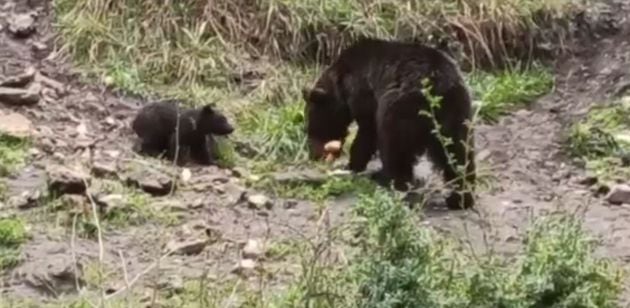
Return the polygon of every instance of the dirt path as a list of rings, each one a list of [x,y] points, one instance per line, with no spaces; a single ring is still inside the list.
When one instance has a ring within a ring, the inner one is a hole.
[[[588,229],[602,238],[601,252],[630,266],[630,209],[606,205],[585,188],[575,183],[583,172],[563,156],[562,143],[566,125],[593,104],[603,102],[621,82],[630,80],[630,32],[627,26],[622,32],[597,44],[597,48],[558,65],[556,89],[527,110],[518,110],[495,125],[477,128],[477,145],[482,159],[496,178],[493,191],[480,194],[480,216],[473,213],[433,213],[428,222],[437,229],[468,239],[478,248],[482,247],[483,232],[487,232],[497,251],[509,253],[517,249],[531,215],[559,210],[576,211],[583,209]],[[244,243],[250,238],[279,240],[314,236],[321,221],[317,209],[306,203],[295,204],[275,199],[271,208],[251,208],[245,200],[250,195],[234,172],[213,168],[192,167],[193,182],[172,197],[157,197],[150,200],[151,205],[180,216],[185,225],[165,228],[150,224],[105,233],[104,261],[119,274],[122,263],[118,252],[123,252],[130,278],[143,272],[163,253],[162,245],[173,239],[191,239],[208,232],[221,239],[208,246],[203,254],[169,256],[160,262],[160,272],[150,274],[168,282],[171,277],[197,277],[204,270],[211,268],[220,277],[233,269]],[[6,30],[0,31],[0,61],[4,77],[19,74],[32,65],[43,75],[59,83],[44,83],[40,103],[30,107],[0,105],[1,112],[15,112],[25,116],[35,125],[37,150],[29,155],[34,163],[10,180],[10,195],[41,189],[46,168],[53,166],[72,166],[79,162],[113,165],[121,177],[128,167],[144,162],[131,151],[133,135],[128,124],[140,102],[131,98],[117,96],[99,87],[80,83],[65,61],[54,57],[50,17],[43,4],[34,3],[32,8],[41,8],[36,23],[37,32],[26,39],[16,39]],[[34,223],[34,238],[24,246],[24,263],[3,276],[0,292],[25,296],[49,294],[43,283],[53,283],[56,289],[74,289],[72,258],[88,267],[89,260],[98,257],[98,244],[93,240],[77,239],[73,245],[66,230],[50,223],[42,209],[29,211]],[[264,265],[274,272],[276,284],[296,272],[281,261]],[[7,1],[0,1],[0,7],[9,8],[0,17],[1,25],[13,14],[34,10],[22,5],[13,6]],[[348,203],[331,206],[333,223],[343,220]],[[624,306],[630,304],[630,288],[626,288]],[[61,273],[67,274],[65,278],[44,277]],[[112,293],[122,287],[113,285]]]

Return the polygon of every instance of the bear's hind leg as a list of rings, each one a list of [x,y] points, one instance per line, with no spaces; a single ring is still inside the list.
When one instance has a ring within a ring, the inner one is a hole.
[[[405,191],[409,189],[413,182],[414,177],[413,168],[417,158],[417,146],[419,141],[416,137],[412,130],[404,130],[412,125],[414,121],[401,119],[395,125],[392,129],[385,130],[380,134],[379,143],[379,149],[382,166],[382,170],[376,176],[378,180],[381,184],[389,185],[390,181],[393,180],[395,189],[401,191]]]
[[[447,204],[450,209],[467,209],[474,206],[474,191],[476,176],[475,172],[474,149],[469,148],[475,144],[472,140],[471,132],[466,125],[462,123],[454,126],[454,128],[446,131],[445,137],[451,137],[452,143],[445,149],[451,154],[452,160],[447,157],[444,147],[439,138],[431,135],[428,149],[430,158],[433,164],[442,171],[445,182],[454,182],[455,191],[450,194],[447,199]],[[465,174],[459,174],[463,168]]]

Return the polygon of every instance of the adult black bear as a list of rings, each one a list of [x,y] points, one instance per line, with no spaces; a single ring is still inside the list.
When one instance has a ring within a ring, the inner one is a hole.
[[[457,192],[446,198],[449,208],[469,208],[474,206],[473,198],[475,177],[474,148],[473,132],[468,123],[471,118],[471,96],[455,61],[442,51],[417,43],[408,43],[365,38],[344,50],[330,67],[325,70],[312,88],[302,90],[305,102],[306,128],[312,159],[322,158],[325,143],[334,140],[344,141],[351,121],[357,121],[358,133],[351,147],[348,169],[355,172],[363,171],[378,148],[383,167],[379,175],[388,183],[393,179],[396,190],[406,190],[413,179],[413,167],[418,157],[427,152],[434,166],[442,170],[446,182],[455,181]],[[429,99],[423,94],[425,80],[429,82],[431,97],[442,97],[440,108],[432,110]],[[452,143],[444,145],[434,133],[435,122],[439,123],[441,136],[452,139]],[[457,166],[465,165],[465,175],[461,176]],[[432,112],[433,118],[423,115],[421,111]],[[450,165],[446,150],[452,154],[453,161]]]
[[[234,129],[225,116],[215,110],[209,105],[196,109],[179,108],[173,101],[162,101],[148,104],[139,111],[132,123],[132,128],[141,139],[141,148],[139,152],[150,155],[158,155],[166,151],[168,160],[173,160],[177,149],[179,149],[177,164],[182,165],[189,155],[199,163],[205,165],[213,164],[216,160],[215,141],[212,134],[225,136],[231,134]],[[179,134],[176,135],[177,117],[179,113]]]

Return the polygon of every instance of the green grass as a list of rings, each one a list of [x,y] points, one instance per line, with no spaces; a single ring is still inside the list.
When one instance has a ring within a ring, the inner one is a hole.
[[[265,189],[276,196],[284,198],[291,198],[304,200],[308,200],[321,203],[327,201],[349,194],[357,195],[363,193],[373,191],[376,187],[376,183],[370,179],[364,176],[345,176],[341,177],[333,176],[328,176],[320,182],[312,183],[298,180],[294,181],[279,183],[270,178],[264,178],[257,182],[253,183],[253,187]]]
[[[12,218],[0,218],[0,270],[12,267],[18,264],[20,260],[20,245],[25,242],[27,238],[27,234],[25,226],[21,220]]]
[[[0,177],[4,177],[14,172],[24,165],[29,145],[29,141],[22,138],[19,138],[3,134],[0,134]]]
[[[625,165],[622,158],[630,152],[630,137],[627,133],[630,128],[630,123],[628,119],[630,115],[630,101],[618,100],[606,106],[597,106],[592,108],[583,120],[575,123],[571,128],[568,140],[568,149],[574,157],[584,160],[588,170],[605,180],[623,179],[630,175],[630,166]]]
[[[301,67],[277,62],[281,59],[293,58],[314,33],[329,33],[325,39],[329,48],[320,52],[333,54],[344,44],[340,40],[361,35],[403,38],[413,37],[425,39],[439,31],[445,25],[483,24],[481,35],[471,44],[483,43],[488,49],[469,50],[465,58],[479,63],[484,58],[501,58],[505,49],[483,27],[504,31],[505,39],[511,34],[523,33],[534,36],[539,22],[538,16],[547,14],[560,18],[573,14],[574,0],[562,0],[551,3],[529,0],[505,0],[488,6],[476,1],[411,1],[408,7],[395,5],[392,1],[377,0],[367,7],[353,1],[326,3],[311,0],[266,2],[235,5],[222,1],[201,15],[202,2],[188,0],[168,8],[161,8],[149,2],[122,1],[106,8],[102,3],[91,0],[56,0],[57,23],[66,49],[86,73],[118,88],[135,93],[179,97],[194,105],[213,102],[234,121],[237,128],[233,138],[249,150],[245,155],[241,149],[222,151],[222,163],[227,166],[246,165],[258,172],[274,170],[281,166],[305,164],[307,155],[303,124],[303,108],[300,89],[314,81],[318,71],[311,66]],[[471,83],[483,105],[480,114],[483,120],[494,120],[516,105],[528,102],[547,91],[552,83],[548,71],[535,67],[527,70],[515,70],[495,75],[480,72],[471,74]],[[252,71],[264,74],[255,88],[243,87],[230,81],[235,74]],[[247,9],[266,13],[252,16],[240,14]],[[248,40],[250,33],[259,33],[259,44]],[[270,27],[276,29],[273,35],[266,30]],[[495,24],[485,20],[491,15]]]
[[[468,81],[473,91],[474,98],[480,102],[479,111],[478,115],[482,121],[489,122],[495,122],[502,116],[518,107],[525,106],[541,96],[548,93],[552,88],[554,84],[554,79],[553,75],[549,70],[538,65],[536,65],[526,68],[516,68],[492,74],[481,72],[473,73],[468,76]]]

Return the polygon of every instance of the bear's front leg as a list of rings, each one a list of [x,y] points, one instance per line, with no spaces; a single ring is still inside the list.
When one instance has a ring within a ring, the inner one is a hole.
[[[179,166],[183,166],[186,160],[186,156],[188,156],[189,149],[188,145],[184,143],[180,140],[177,140],[175,132],[169,138],[169,145],[167,153],[167,157],[171,162],[175,159],[175,155],[177,152],[177,157],[176,164]],[[179,145],[178,142],[179,141]]]
[[[357,135],[351,147],[349,163],[347,168],[353,172],[357,173],[363,171],[367,168],[367,165],[376,151],[377,145],[377,138],[375,124],[368,121],[359,122],[359,127]]]
[[[209,149],[209,145],[205,135],[195,137],[195,141],[191,144],[190,148],[191,156],[194,160],[200,164],[205,165],[210,165],[214,163],[214,159],[213,159]]]

